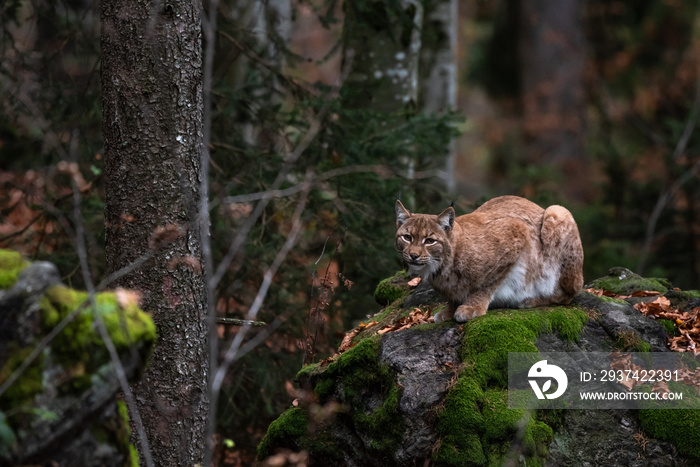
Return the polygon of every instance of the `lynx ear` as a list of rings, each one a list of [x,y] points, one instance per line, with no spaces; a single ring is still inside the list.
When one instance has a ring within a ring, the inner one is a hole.
[[[455,214],[454,208],[450,206],[438,215],[438,222],[445,232],[449,232],[453,229]]]
[[[409,211],[404,207],[400,200],[396,200],[396,222],[397,228],[404,224],[411,215]]]

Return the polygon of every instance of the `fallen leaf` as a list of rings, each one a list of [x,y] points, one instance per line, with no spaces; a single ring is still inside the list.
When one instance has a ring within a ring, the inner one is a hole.
[[[652,291],[644,290],[646,291],[641,291],[633,292],[630,297],[644,297],[655,296],[660,295],[660,292],[656,291]]]
[[[420,277],[416,277],[412,279],[406,284],[410,287],[414,287],[418,286],[421,281],[421,279]]]
[[[125,309],[133,305],[139,306],[140,300],[142,299],[142,295],[139,291],[129,290],[120,287],[115,290],[115,296],[120,306]]]
[[[346,333],[338,349],[338,352],[341,353],[356,345],[351,342],[355,337],[362,329],[359,327],[347,333]]]

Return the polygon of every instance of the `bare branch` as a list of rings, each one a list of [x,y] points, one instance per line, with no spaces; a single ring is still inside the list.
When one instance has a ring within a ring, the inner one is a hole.
[[[86,300],[73,310],[46,335],[20,365],[0,386],[0,395],[2,395],[24,372],[31,364],[43,351],[50,343],[85,307],[89,301]]]
[[[308,130],[301,141],[291,153],[287,157],[284,164],[272,184],[271,192],[278,190],[295,163],[301,155],[309,146],[317,135],[321,128],[321,123],[325,115],[329,110],[332,99],[336,97],[340,89],[340,85],[348,75],[352,61],[349,57],[341,74],[339,83],[335,86],[312,122]],[[261,198],[253,211],[232,241],[226,254],[219,264],[213,276],[209,279],[210,287],[215,288],[218,284],[233,260],[245,242],[248,234],[260,216],[272,197],[266,196]]]
[[[239,326],[247,325],[254,326],[267,326],[268,324],[264,322],[260,321],[246,320],[233,318],[221,317],[216,317],[216,323],[219,324]]]
[[[673,152],[673,160],[677,161],[684,152],[695,128],[700,110],[700,79],[696,83],[696,89],[695,96],[692,108],[683,132]]]
[[[345,175],[359,173],[375,173],[384,178],[389,178],[393,176],[399,176],[406,179],[420,179],[436,177],[443,177],[445,173],[444,171],[437,169],[415,172],[412,174],[405,172],[383,165],[357,165],[333,169],[318,175],[309,180],[297,185],[284,189],[268,190],[260,192],[241,195],[229,196],[224,198],[222,202],[227,204],[251,202],[271,198],[280,198],[289,196],[311,188],[323,182],[335,177]]]
[[[285,242],[277,254],[272,264],[265,272],[263,282],[260,287],[254,301],[249,310],[248,317],[254,320],[259,311],[266,296],[273,279],[278,269],[295,243],[302,228],[301,215],[305,207],[308,196],[308,191],[302,193],[293,216],[293,224]],[[212,405],[215,401],[226,373],[230,365],[234,360],[240,348],[242,342],[250,329],[251,325],[246,325],[239,331],[227,350],[225,355],[214,376],[212,384]]]
[[[96,291],[89,270],[80,203],[81,203],[81,193],[75,175],[73,180],[74,207],[73,211],[76,230],[76,246],[84,281],[89,295],[89,300],[97,328],[106,346],[126,402],[140,441],[140,455],[148,467],[154,466],[153,458],[137,405],[135,401],[117,350],[109,334],[105,324],[98,311],[96,300]],[[77,134],[73,133],[73,140],[77,146]]]
[[[208,16],[202,9],[201,15],[203,32],[206,40],[206,46],[204,52],[203,75],[203,135],[200,174],[200,201],[198,217],[199,238],[204,266],[204,276],[206,303],[206,313],[208,324],[208,344],[209,362],[207,379],[208,385],[209,410],[207,415],[203,465],[210,467],[213,449],[212,443],[216,422],[216,397],[212,387],[212,378],[217,366],[218,343],[216,329],[214,298],[217,283],[212,282],[213,268],[213,262],[210,233],[209,197],[209,172],[211,131],[212,107],[211,99],[213,82],[213,67],[215,47],[218,0],[210,0]]]
[[[644,271],[654,237],[655,229],[661,214],[667,204],[676,194],[685,183],[696,177],[700,170],[700,162],[697,162],[685,173],[680,177],[669,187],[661,193],[651,214],[647,226],[645,240],[641,250],[637,267],[637,273],[641,275]]]

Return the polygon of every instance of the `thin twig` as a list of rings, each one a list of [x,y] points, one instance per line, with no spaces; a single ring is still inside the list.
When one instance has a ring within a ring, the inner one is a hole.
[[[295,243],[302,226],[301,215],[305,207],[308,196],[308,192],[302,192],[293,216],[293,222],[291,230],[287,237],[284,244],[278,252],[272,264],[265,272],[263,280],[254,301],[249,310],[248,314],[248,318],[255,319],[258,313],[266,296],[273,279],[278,269]],[[234,360],[243,340],[250,329],[251,325],[246,325],[239,331],[227,350],[222,361],[217,370],[212,383],[212,405],[217,397],[224,378],[230,365]]]
[[[696,83],[696,88],[694,102],[683,132],[675,148],[672,156],[674,161],[677,161],[684,152],[695,128],[700,110],[700,79]]]
[[[375,173],[385,178],[396,176],[412,180],[444,176],[444,170],[437,169],[415,172],[411,174],[383,165],[357,165],[333,169],[318,175],[309,180],[285,189],[276,189],[247,194],[230,196],[223,198],[222,202],[227,204],[252,202],[268,198],[280,198],[289,196],[298,193],[303,190],[307,190],[320,183],[335,177],[344,175],[360,173]]]
[[[88,302],[87,299],[78,306],[61,320],[39,343],[27,357],[22,362],[19,366],[0,386],[0,396],[16,381],[33,362],[48,346],[59,333],[84,309]]]
[[[317,135],[321,128],[321,123],[325,115],[329,109],[333,98],[337,96],[341,84],[349,73],[352,60],[348,59],[342,72],[340,82],[334,88],[311,123],[309,128],[301,141],[291,153],[287,157],[284,164],[272,184],[270,191],[278,190],[288,174],[302,153],[306,150]],[[266,196],[260,199],[260,200],[251,214],[235,236],[230,245],[227,253],[219,264],[214,274],[209,280],[214,289],[228,269],[229,266],[245,242],[250,231],[260,216],[272,197]]]
[[[142,459],[148,467],[153,467],[154,463],[149,444],[140,415],[140,414],[127,379],[126,374],[117,350],[109,334],[105,324],[98,310],[96,300],[96,290],[90,275],[81,210],[81,194],[75,177],[73,177],[73,212],[76,231],[76,245],[82,273],[96,325],[110,356],[118,380],[139,438],[140,446],[140,454]],[[75,161],[77,149],[77,132],[73,132],[72,139],[75,147],[70,150]]]
[[[637,274],[643,274],[654,237],[656,226],[663,210],[669,201],[673,198],[683,185],[695,177],[700,171],[700,162],[697,162],[686,172],[680,177],[668,188],[661,193],[650,216],[647,226],[644,244],[640,253],[637,269]]]
[[[205,305],[208,324],[207,341],[209,358],[207,376],[207,385],[208,407],[205,431],[205,443],[203,455],[203,465],[209,467],[212,461],[214,432],[216,427],[216,396],[212,388],[212,378],[217,366],[218,345],[215,315],[215,298],[216,283],[212,281],[213,269],[213,259],[210,234],[209,193],[209,172],[212,112],[213,66],[215,48],[218,0],[210,0],[208,16],[203,8],[200,14],[206,42],[204,53],[203,74],[203,135],[200,170],[200,199],[198,216],[200,248],[202,253],[206,301]]]
[[[223,317],[216,317],[216,323],[218,324],[240,326],[246,325],[255,326],[267,326],[268,323],[261,321],[246,320],[242,319]]]

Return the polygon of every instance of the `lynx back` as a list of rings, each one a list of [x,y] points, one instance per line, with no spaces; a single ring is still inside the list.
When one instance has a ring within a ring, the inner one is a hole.
[[[435,320],[455,319],[461,322],[483,315],[489,307],[525,308],[547,304],[568,304],[583,285],[583,251],[577,226],[570,212],[561,206],[550,206],[546,210],[523,198],[512,196],[505,196],[490,200],[472,213],[456,217],[452,206],[437,215],[411,214],[398,199],[396,205],[396,247],[407,265],[409,274],[429,280],[434,289],[447,298],[450,307]]]

